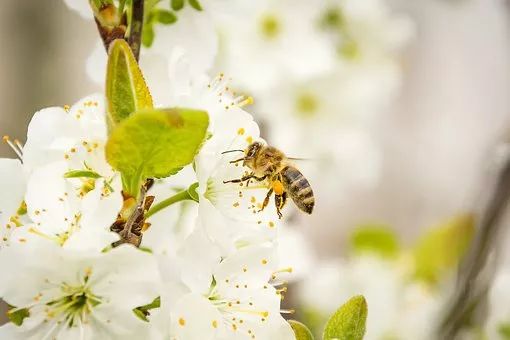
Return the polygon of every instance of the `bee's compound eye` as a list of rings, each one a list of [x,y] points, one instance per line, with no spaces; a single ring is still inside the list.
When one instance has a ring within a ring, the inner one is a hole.
[[[261,146],[262,145],[258,142],[253,142],[248,148],[247,153],[247,157],[253,157],[257,152]]]

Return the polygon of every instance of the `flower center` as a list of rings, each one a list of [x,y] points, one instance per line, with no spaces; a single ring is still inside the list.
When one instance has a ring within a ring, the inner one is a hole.
[[[273,40],[278,37],[278,36],[281,31],[281,25],[277,17],[273,15],[269,14],[263,15],[260,21],[260,30],[264,38],[268,39],[269,40]]]
[[[100,297],[91,292],[90,288],[87,284],[90,276],[90,270],[88,270],[83,279],[83,283],[75,286],[65,283],[65,282],[61,284],[61,288],[62,296],[58,298],[46,303],[47,308],[46,313],[48,319],[52,319],[57,318],[59,322],[63,322],[69,327],[85,322],[95,306],[99,305],[102,301]]]
[[[300,117],[307,118],[314,117],[317,112],[319,103],[315,95],[307,92],[303,92],[297,96],[295,105],[297,113]]]
[[[339,8],[330,8],[325,11],[320,22],[322,27],[326,30],[336,34],[337,44],[337,52],[340,57],[349,60],[355,60],[359,56],[360,52],[358,44],[350,32],[343,11]]]

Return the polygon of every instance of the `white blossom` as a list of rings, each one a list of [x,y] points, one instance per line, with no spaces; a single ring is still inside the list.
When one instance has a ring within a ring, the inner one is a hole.
[[[277,279],[277,260],[275,249],[272,245],[258,245],[244,248],[222,260],[219,264],[211,267],[210,275],[202,275],[196,278],[196,283],[187,285],[190,291],[177,300],[175,305],[172,309],[172,334],[175,339],[294,339],[293,332],[280,314],[281,291],[275,288],[271,283]]]
[[[95,247],[94,238],[108,235],[112,241],[116,239],[115,235],[109,232],[109,227],[115,220],[122,206],[121,184],[119,176],[113,171],[106,161],[104,153],[104,146],[106,142],[106,130],[104,100],[101,95],[93,95],[83,99],[71,107],[61,108],[57,107],[44,109],[35,114],[28,128],[27,143],[18,149],[23,163],[19,176],[23,174],[26,178],[26,191],[23,196],[27,212],[11,237],[16,244],[43,238],[52,240],[63,246],[75,232],[87,233],[88,237],[81,237],[79,241],[68,243],[83,247]]]
[[[187,72],[186,55],[176,55],[170,69],[173,77],[180,80],[172,89],[171,95],[176,106],[193,107],[206,110],[210,116],[209,137],[195,159],[196,178],[199,184],[197,191],[199,195],[199,218],[208,234],[218,243],[224,253],[234,252],[237,247],[273,240],[276,236],[278,219],[273,205],[261,211],[262,203],[269,189],[266,182],[253,181],[248,185],[244,183],[235,184],[223,182],[240,178],[249,171],[239,163],[233,164],[229,162],[243,157],[243,152],[222,153],[231,150],[245,150],[249,144],[260,139],[258,125],[254,122],[253,117],[242,108],[252,102],[251,98],[236,94],[229,86],[227,79],[221,74],[210,82],[204,77],[194,77]]]
[[[220,59],[221,67],[235,78],[237,84],[242,88],[257,95],[271,91],[279,84],[292,80],[302,80],[330,71],[334,60],[334,47],[329,41],[328,37],[317,29],[319,17],[319,6],[312,5],[309,1],[277,1],[264,0],[247,2],[239,1],[235,3],[240,15],[230,17],[219,24],[223,38]]]
[[[25,339],[116,339],[128,336],[133,332],[148,325],[137,318],[133,312],[134,308],[148,303],[157,296],[158,274],[153,261],[150,256],[130,246],[122,246],[105,253],[94,253],[71,250],[59,247],[51,242],[29,249],[25,247],[8,248],[0,253],[0,263],[4,276],[0,284],[0,295],[15,309],[10,312],[25,309],[30,313],[21,326],[14,328],[10,325],[3,326],[18,337]],[[12,261],[16,258],[23,258],[23,261]]]

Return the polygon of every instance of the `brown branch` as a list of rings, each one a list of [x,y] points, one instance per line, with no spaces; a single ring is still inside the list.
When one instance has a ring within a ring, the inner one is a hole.
[[[132,50],[136,60],[138,61],[140,52],[142,33],[143,29],[144,13],[144,0],[132,0],[132,8],[129,33],[128,42]]]
[[[102,37],[103,44],[107,53],[108,53],[109,47],[112,41],[116,39],[124,39],[126,31],[126,26],[122,25],[114,27],[115,28],[110,28],[102,26],[98,19],[96,17],[95,20],[101,39]]]
[[[110,230],[116,232],[120,235],[120,240],[113,243],[112,246],[115,247],[125,243],[129,243],[137,247],[140,246],[142,239],[142,233],[145,223],[145,214],[150,208],[154,200],[154,196],[146,196],[147,192],[154,183],[152,179],[148,179],[145,184],[141,187],[139,196],[134,209],[129,216],[127,221],[119,219],[111,226]]]
[[[127,28],[127,19],[125,13],[119,13],[116,7],[112,4],[104,5],[106,6],[94,10],[94,16],[97,27],[107,53],[108,53],[110,43],[116,39],[125,39],[129,44],[137,61],[139,60],[144,17],[144,0],[132,0],[132,7],[129,32]]]
[[[486,295],[489,289],[493,274],[488,262],[491,251],[496,248],[498,236],[502,225],[501,221],[508,205],[510,198],[510,157],[507,155],[496,176],[488,202],[481,216],[477,235],[469,252],[461,264],[455,294],[440,325],[438,338],[446,340],[456,339],[460,334],[463,328],[471,323],[476,310],[481,307],[486,299]]]

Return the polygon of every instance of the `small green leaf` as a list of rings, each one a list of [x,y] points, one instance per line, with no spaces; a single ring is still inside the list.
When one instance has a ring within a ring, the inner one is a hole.
[[[200,0],[188,0],[189,4],[196,10],[198,11],[202,11],[203,9],[199,1]]]
[[[176,11],[177,11],[183,8],[184,6],[184,0],[171,0],[171,8]]]
[[[188,193],[191,198],[196,202],[198,203],[199,201],[199,196],[196,190],[198,188],[199,184],[198,182],[191,184],[189,188],[188,189]]]
[[[135,111],[153,108],[152,98],[139,67],[127,42],[122,39],[116,39],[110,45],[107,69],[106,84],[107,110],[107,120],[109,131]]]
[[[19,309],[15,308],[11,308],[7,313],[7,315],[10,321],[17,326],[21,326],[25,318],[29,317],[30,313],[28,309],[26,308]]]
[[[144,26],[142,33],[142,43],[144,47],[151,47],[154,41],[155,33],[154,34],[153,22],[147,22]]]
[[[314,338],[312,334],[308,328],[302,323],[294,320],[290,320],[288,321],[294,332],[296,340],[314,340]]]
[[[395,258],[399,252],[399,243],[395,234],[389,227],[382,225],[361,225],[355,229],[351,236],[351,245],[354,252],[358,254],[361,253],[371,253],[389,259]]]
[[[429,230],[418,242],[413,252],[415,265],[415,278],[426,282],[430,284],[436,284],[443,275],[455,268],[465,253],[474,235],[475,228],[474,221],[474,216],[467,214],[455,217],[438,226]]]
[[[162,178],[176,173],[191,162],[204,141],[208,125],[208,116],[206,112],[192,109],[175,108],[171,109],[143,110],[132,115],[121,123],[112,132],[106,144],[106,157],[111,166],[122,173],[123,187],[126,193],[137,198],[142,181],[148,178]]]
[[[154,17],[156,21],[162,24],[169,25],[174,23],[177,21],[177,17],[173,12],[166,10],[160,9],[156,9],[154,12]]]
[[[149,322],[148,315],[142,311],[137,308],[133,309],[133,311],[136,316],[143,321],[148,322]]]
[[[133,311],[137,317],[144,321],[148,322],[149,321],[148,316],[150,316],[150,310],[160,308],[161,301],[159,296],[150,303],[146,305],[134,308]]]
[[[70,170],[64,174],[64,178],[91,178],[95,179],[103,177],[102,176],[95,172],[90,170]]]
[[[501,323],[498,327],[498,332],[502,339],[509,340],[510,340],[510,323]]]
[[[366,321],[368,312],[366,300],[363,296],[355,296],[348,301],[338,309],[328,321],[325,328],[323,338],[325,340],[362,340],[366,329]]]

